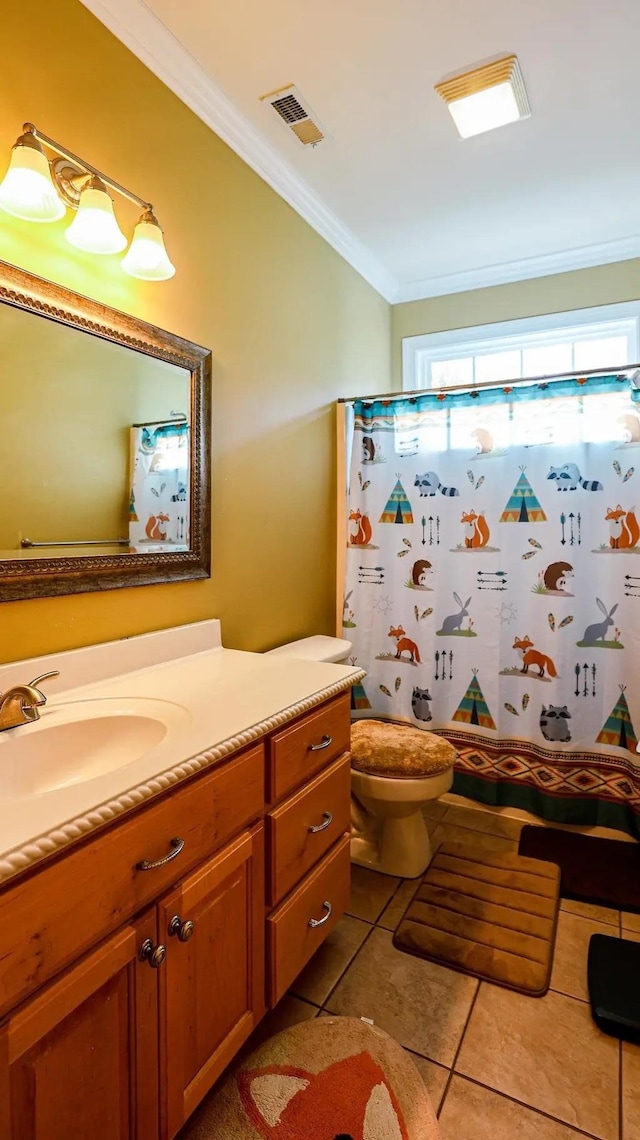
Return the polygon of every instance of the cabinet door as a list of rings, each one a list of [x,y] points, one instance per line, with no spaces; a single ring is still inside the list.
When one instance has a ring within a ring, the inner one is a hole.
[[[166,895],[159,904],[159,937],[167,947],[167,961],[159,973],[161,1034],[160,1040],[161,1102],[161,1134],[165,1140],[171,1140],[251,1032],[265,1009],[264,954],[264,832],[261,824],[249,832],[245,832]]]
[[[158,1140],[157,992],[157,971],[137,958],[144,939],[156,937],[155,911],[126,926],[13,1013],[0,1028],[0,1140],[59,1140],[63,1137],[86,1137],[95,1140]]]

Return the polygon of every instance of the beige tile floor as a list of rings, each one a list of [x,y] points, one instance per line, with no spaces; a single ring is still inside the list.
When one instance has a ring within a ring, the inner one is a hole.
[[[543,999],[529,998],[395,950],[391,936],[417,885],[354,866],[350,909],[322,948],[297,979],[290,992],[260,1027],[261,1037],[299,1021],[327,1013],[368,1017],[402,1043],[419,1069],[439,1115],[443,1140],[574,1140],[580,1135],[605,1140],[640,1140],[640,1047],[621,1043],[599,1031],[591,1018],[586,989],[586,954],[590,935],[599,932],[640,941],[640,916],[567,900],[562,900],[550,991]],[[446,839],[465,839],[499,850],[516,850],[522,824],[539,821],[520,811],[485,809],[451,795],[430,806],[428,824],[434,847]],[[615,838],[627,838],[601,829],[581,829]]]

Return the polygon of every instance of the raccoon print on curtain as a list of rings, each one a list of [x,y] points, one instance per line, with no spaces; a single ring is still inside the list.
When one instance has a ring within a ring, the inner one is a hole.
[[[352,692],[353,715],[398,719],[444,734],[459,751],[453,790],[487,803],[522,807],[550,820],[617,827],[640,837],[640,757],[636,752],[640,713],[640,424],[635,390],[627,377],[611,376],[453,394],[357,401],[349,406],[349,469],[343,633],[353,641],[353,659],[368,675]]]

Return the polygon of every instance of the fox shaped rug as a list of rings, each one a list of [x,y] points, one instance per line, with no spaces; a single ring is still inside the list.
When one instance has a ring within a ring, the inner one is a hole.
[[[203,1103],[182,1131],[180,1140],[441,1140],[432,1104],[419,1073],[400,1045],[382,1031],[355,1018],[320,1017],[297,1024],[271,1038],[233,1068],[226,1080]]]

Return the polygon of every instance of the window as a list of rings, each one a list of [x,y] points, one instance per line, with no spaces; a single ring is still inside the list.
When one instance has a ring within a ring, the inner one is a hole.
[[[566,372],[624,368],[639,361],[640,302],[565,313],[412,337],[403,339],[403,389],[408,390],[458,386],[554,375]]]

